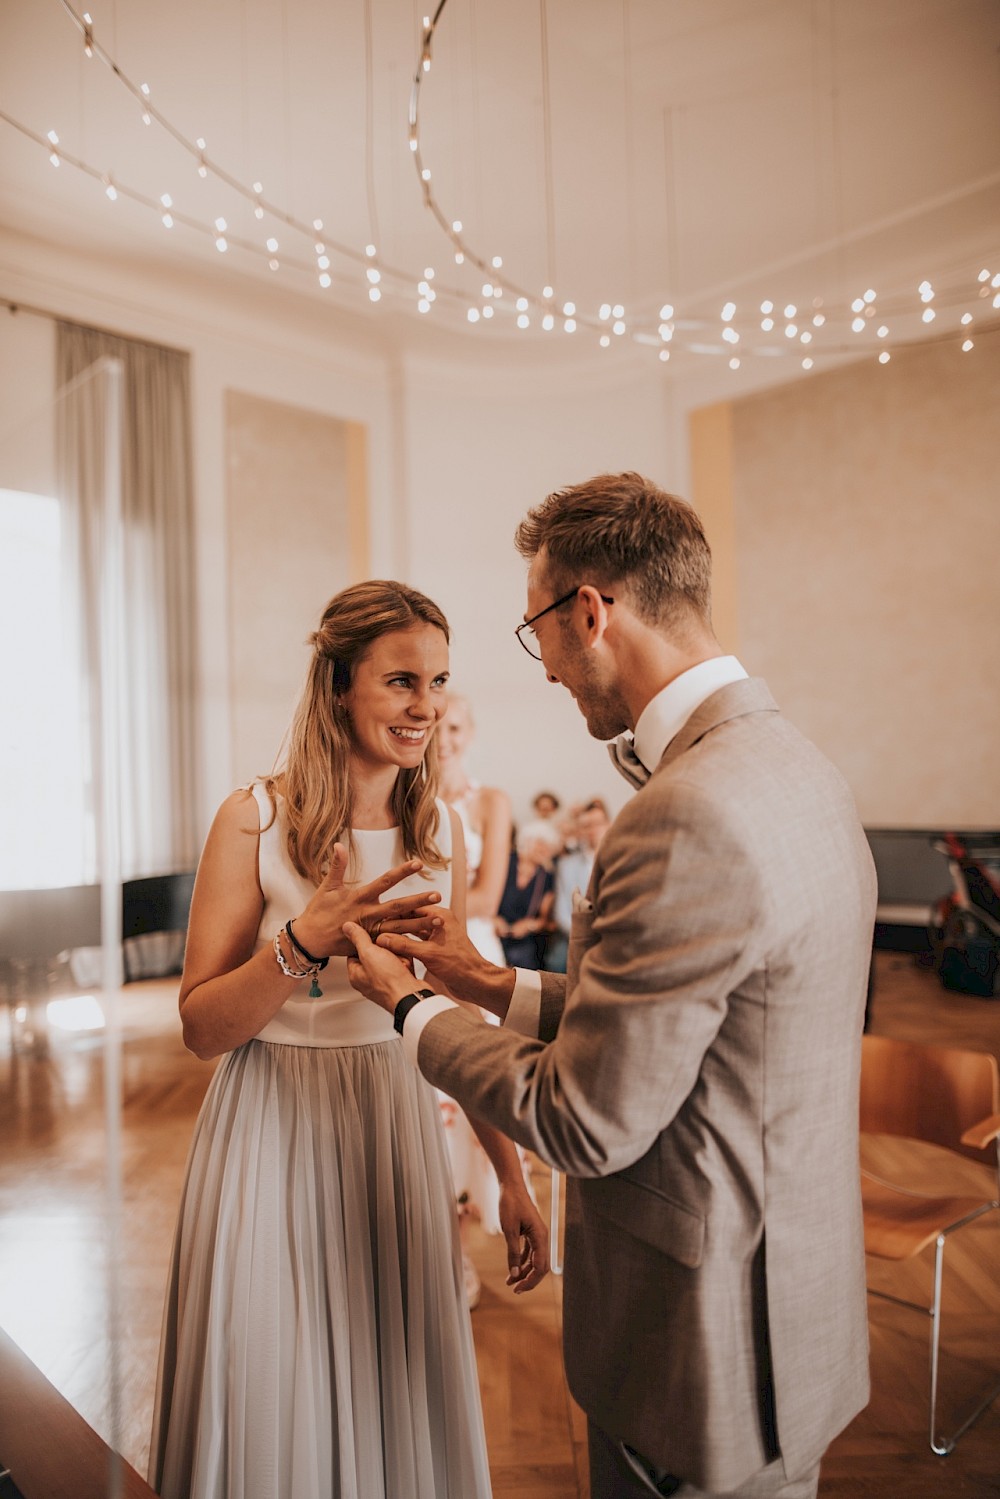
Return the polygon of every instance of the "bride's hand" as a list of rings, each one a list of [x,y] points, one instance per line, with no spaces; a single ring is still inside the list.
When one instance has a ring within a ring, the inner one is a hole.
[[[360,925],[376,939],[381,933],[408,933],[417,936],[430,936],[435,903],[440,902],[440,893],[433,891],[424,891],[388,900],[383,899],[387,892],[404,880],[419,872],[423,866],[419,860],[411,860],[386,872],[366,885],[345,884],[347,849],[339,842],[334,847],[328,873],[301,915],[294,919],[293,930],[303,949],[319,958],[330,956],[353,957],[354,947],[343,934],[343,925],[349,921]]]
[[[408,935],[396,935],[401,929],[398,923],[393,927],[386,927],[377,937],[378,945],[405,960],[416,960],[424,965],[432,982],[444,986],[452,995],[477,1001],[479,980],[498,971],[482,957],[469,938],[465,927],[449,908],[424,906],[416,911],[418,921],[426,924],[426,934],[418,933],[416,926],[406,928]]]

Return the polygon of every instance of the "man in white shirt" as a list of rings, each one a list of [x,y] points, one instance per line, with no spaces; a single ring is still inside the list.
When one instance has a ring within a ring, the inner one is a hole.
[[[710,554],[696,513],[636,474],[608,475],[551,495],[520,524],[516,545],[529,562],[527,619],[517,630],[521,642],[573,696],[594,738],[612,740],[615,762],[637,790],[602,840],[587,893],[573,916],[566,975],[526,975],[485,964],[446,912],[428,943],[348,929],[359,953],[348,969],[357,988],[393,1013],[408,1055],[428,1079],[568,1175],[563,1346],[571,1390],[588,1415],[593,1499],[662,1494],[811,1499],[824,1449],[868,1399],[867,1334],[857,1143],[860,1045],[875,903],[874,869],[849,791],[836,769],[781,716],[766,686],[723,652],[710,627]],[[428,988],[412,994],[413,977],[392,953],[426,962],[432,982],[497,1013],[505,1024],[490,1028]]]
[[[585,804],[576,814],[572,823],[572,841],[559,855],[555,863],[552,910],[552,931],[546,944],[542,966],[548,972],[565,973],[575,894],[587,890],[597,849],[609,825],[607,809],[599,798]]]

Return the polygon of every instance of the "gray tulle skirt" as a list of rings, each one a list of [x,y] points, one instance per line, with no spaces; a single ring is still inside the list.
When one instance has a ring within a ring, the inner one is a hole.
[[[312,1048],[251,1041],[220,1062],[196,1125],[180,1212],[165,1310],[149,1480],[168,1499],[489,1499],[490,1487],[471,1329],[464,1294],[453,1196],[435,1096],[392,1041],[358,1047]]]

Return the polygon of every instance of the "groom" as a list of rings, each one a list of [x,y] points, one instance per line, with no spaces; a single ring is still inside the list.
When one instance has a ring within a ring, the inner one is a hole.
[[[530,563],[522,643],[573,696],[592,736],[606,741],[636,792],[603,839],[586,896],[576,903],[566,976],[496,969],[481,959],[445,912],[428,944],[385,935],[375,947],[357,927],[351,982],[394,1015],[408,1053],[428,1080],[570,1176],[565,1257],[564,1352],[571,1391],[588,1416],[593,1499],[660,1494],[806,1499],[815,1494],[822,1451],[868,1399],[867,1335],[857,1141],[860,1044],[875,902],[873,867],[849,791],[838,772],[781,715],[766,686],[723,653],[710,627],[710,551],[694,510],[635,474],[609,475],[551,495],[520,524],[515,544]],[[415,996],[413,976],[393,953],[427,963],[430,982],[494,1011],[505,1023],[491,1028],[426,987]]]

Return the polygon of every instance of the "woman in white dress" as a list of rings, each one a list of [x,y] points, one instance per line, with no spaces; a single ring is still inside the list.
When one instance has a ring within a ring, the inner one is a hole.
[[[149,1477],[165,1499],[486,1499],[490,1484],[449,1173],[434,1093],[405,1061],[391,1019],[357,996],[347,982],[345,920],[359,921],[370,931],[422,930],[410,912],[430,899],[461,905],[466,888],[461,823],[436,797],[435,729],[446,708],[447,622],[432,601],[398,583],[370,582],[344,590],[325,609],[282,772],[229,797],[216,816],[199,864],[180,996],[185,1042],[201,1058],[221,1057],[196,1126],[176,1235],[160,1358]],[[532,1289],[547,1269],[545,1231],[522,1182],[514,1146],[497,1135],[504,1187],[502,1208],[514,1290]]]
[[[458,813],[463,829],[467,867],[466,920],[468,935],[482,956],[501,967],[505,964],[503,949],[494,925],[507,871],[512,826],[509,799],[500,788],[484,786],[470,777],[464,759],[474,736],[474,722],[467,698],[451,692],[437,736],[441,797]],[[439,1091],[438,1095],[460,1218],[464,1277],[470,1309],[477,1306],[481,1290],[479,1277],[465,1243],[465,1229],[470,1218],[478,1219],[487,1234],[501,1233],[499,1179],[485,1147],[489,1139],[450,1097]],[[495,1017],[484,1015],[484,1019],[496,1024]]]

